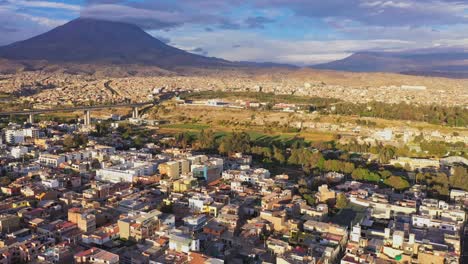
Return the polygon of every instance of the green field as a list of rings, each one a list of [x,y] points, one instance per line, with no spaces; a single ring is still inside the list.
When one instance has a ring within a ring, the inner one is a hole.
[[[197,130],[201,131],[201,130],[210,128],[210,126],[205,124],[193,123],[181,123],[179,124],[173,124],[161,125],[161,128],[175,129],[190,130]]]
[[[205,92],[200,92],[188,94],[185,94],[181,96],[182,99],[203,100],[216,98],[221,99],[242,99],[252,101],[256,101],[268,103],[280,103],[303,104],[311,104],[320,106],[324,106],[330,104],[339,102],[340,100],[336,99],[326,98],[313,97],[290,95],[282,95],[280,96],[273,93],[253,92],[234,92],[212,91],[203,91]]]
[[[221,137],[231,133],[234,131],[239,132],[246,132],[253,141],[262,141],[266,144],[277,141],[281,141],[285,142],[295,140],[298,138],[302,138],[306,141],[311,142],[328,142],[333,140],[334,136],[329,133],[307,131],[297,132],[285,132],[277,131],[265,132],[263,127],[252,126],[251,128],[243,129],[234,128],[229,126],[212,125],[201,123],[177,123],[173,124],[169,124],[161,125],[159,132],[165,134],[188,133],[196,137],[201,130],[211,130],[215,132],[218,137]]]

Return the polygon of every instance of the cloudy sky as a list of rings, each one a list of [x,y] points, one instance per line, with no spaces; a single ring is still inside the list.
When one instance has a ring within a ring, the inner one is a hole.
[[[154,36],[174,46],[200,54],[238,61],[266,61],[306,65],[319,63],[343,58],[357,51],[394,51],[427,48],[468,47],[468,0],[0,0],[0,46],[36,35],[81,16],[95,18],[128,22],[137,24]]]

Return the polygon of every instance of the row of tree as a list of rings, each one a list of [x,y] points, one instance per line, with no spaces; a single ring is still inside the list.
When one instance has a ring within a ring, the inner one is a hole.
[[[360,143],[355,140],[351,141],[346,144],[336,144],[336,148],[347,152],[366,153],[370,153],[379,155],[379,161],[382,163],[387,163],[391,159],[398,156],[416,156],[420,155],[427,156],[443,157],[448,154],[453,155],[467,156],[468,155],[465,142],[455,142],[455,143],[440,141],[428,141],[423,139],[421,135],[415,138],[415,142],[418,143],[421,149],[421,153],[412,152],[407,146],[398,147],[380,144],[374,145],[367,143]]]
[[[439,172],[437,173],[433,172],[429,172],[421,173],[416,174],[416,183],[423,184],[427,186],[429,192],[436,196],[449,196],[449,190],[453,188],[468,191],[468,170],[466,166],[459,165],[453,167],[450,177],[449,178],[447,174]]]
[[[403,103],[395,104],[391,104],[380,102],[372,102],[364,104],[357,104],[346,102],[342,102],[338,104],[335,104],[332,111],[326,110],[320,111],[324,114],[330,113],[342,115],[358,115],[362,117],[373,117],[387,119],[421,121],[433,124],[438,124],[456,127],[466,127],[468,124],[468,112],[462,107],[451,107],[435,105],[418,105]]]
[[[434,105],[419,105],[404,103],[392,104],[381,102],[374,102],[359,104],[348,102],[344,102],[336,99],[303,97],[291,95],[285,95],[280,97],[276,96],[272,93],[252,92],[234,92],[211,91],[191,94],[187,94],[184,98],[199,99],[224,98],[232,97],[241,98],[248,98],[248,99],[272,104],[282,102],[309,105],[310,111],[319,111],[323,114],[356,115],[363,117],[373,117],[386,119],[403,120],[419,121],[456,127],[466,127],[468,124],[468,112],[462,107],[458,107]],[[333,108],[329,108],[333,103]]]

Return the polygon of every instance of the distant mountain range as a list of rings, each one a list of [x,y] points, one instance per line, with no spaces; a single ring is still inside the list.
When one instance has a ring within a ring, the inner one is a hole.
[[[194,66],[198,67],[211,66],[217,67],[230,66],[236,66],[232,62],[215,58],[210,58],[194,54],[172,47],[153,37],[137,26],[125,23],[79,18],[45,33],[27,40],[14,43],[0,48],[0,57],[11,60],[44,60],[54,63],[93,63],[97,62],[115,64],[138,64],[156,66],[164,68],[172,68],[178,66]]]
[[[14,72],[18,69],[25,70],[37,70],[56,71],[61,69],[69,73],[87,73],[92,74],[99,71],[103,74],[124,75],[132,75],[141,73],[176,74],[188,69],[194,70],[205,69],[239,69],[266,68],[295,69],[300,67],[287,64],[265,62],[261,63],[251,62],[235,62],[222,59],[194,54],[168,45],[150,35],[136,25],[120,22],[108,21],[86,18],[78,18],[41,35],[5,46],[0,47],[0,72]],[[398,52],[359,52],[341,60],[313,66],[310,68],[342,71],[363,72],[389,72],[416,75],[441,76],[445,77],[468,78],[468,53],[460,49],[427,49],[418,51]]]
[[[41,35],[5,46],[0,48],[0,57],[5,59],[18,61],[35,61],[44,60],[51,63],[96,63],[116,65],[129,64],[135,64],[145,66],[155,66],[165,69],[174,69],[178,67],[192,67],[201,68],[210,67],[214,68],[237,67],[295,67],[289,65],[270,63],[234,62],[212,57],[207,57],[191,53],[168,45],[150,35],[136,25],[126,23],[83,18],[78,18]]]
[[[408,74],[459,78],[468,78],[468,52],[461,49],[433,48],[435,49],[425,49],[401,52],[362,52],[356,53],[344,59],[322,64],[311,66],[312,68],[342,71],[363,72],[388,72]]]

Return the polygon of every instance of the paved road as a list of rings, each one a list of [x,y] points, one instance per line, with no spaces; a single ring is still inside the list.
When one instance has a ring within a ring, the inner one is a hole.
[[[0,112],[0,116],[21,115],[37,114],[55,112],[70,112],[83,110],[87,110],[106,109],[111,108],[134,107],[140,107],[152,104],[157,104],[154,102],[148,102],[144,103],[139,103],[121,104],[107,105],[85,106],[70,107],[64,108],[42,109],[36,109],[17,111],[4,112]]]

